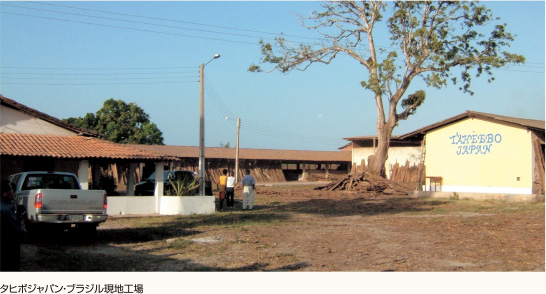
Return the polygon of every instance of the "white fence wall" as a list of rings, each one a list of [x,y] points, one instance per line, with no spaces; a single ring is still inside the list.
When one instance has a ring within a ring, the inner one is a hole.
[[[120,215],[143,214],[152,214],[156,213],[155,206],[155,196],[115,196],[111,197],[108,197],[108,202],[107,215]]]
[[[116,215],[145,215],[150,214],[173,215],[211,214],[215,214],[215,198],[212,196],[191,196],[185,197],[163,196],[158,199],[154,196],[113,196],[108,198],[108,203],[107,214],[111,216]],[[159,207],[156,210],[156,204],[159,203]]]

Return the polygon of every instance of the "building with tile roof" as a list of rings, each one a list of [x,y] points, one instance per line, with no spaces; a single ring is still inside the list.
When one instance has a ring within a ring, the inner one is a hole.
[[[0,159],[1,170],[0,175],[3,179],[14,173],[32,170],[49,170],[73,172],[78,175],[84,187],[97,187],[103,177],[112,177],[118,187],[126,187],[126,193],[130,196],[134,184],[157,170],[159,164],[160,168],[198,170],[199,147],[131,145],[114,143],[103,140],[97,132],[83,129],[21,104],[9,98],[0,95],[1,106],[0,111]],[[328,179],[346,175],[350,164],[350,152],[345,152],[249,149],[242,148],[240,152],[241,173],[246,168],[252,169],[255,176],[260,182],[272,182],[310,178]],[[235,158],[235,149],[223,148],[206,148],[207,178],[216,180],[224,168],[233,169]]]
[[[132,148],[126,145],[117,144],[100,139],[101,136],[97,132],[78,127],[0,95],[0,179],[6,179],[11,174],[25,171],[38,170],[46,170],[72,172],[78,175],[84,189],[91,188],[102,188],[110,192],[112,191],[112,181],[107,179],[121,173],[125,182],[133,183],[139,179],[139,173],[138,166],[143,163],[165,165],[163,163],[178,159],[175,158]],[[127,193],[131,193],[134,184],[127,184]],[[106,182],[110,183],[109,187],[105,187]]]
[[[318,179],[328,180],[348,175],[351,158],[351,153],[346,151],[316,151],[240,148],[239,153],[239,161],[240,167],[239,178],[243,177],[244,169],[251,169],[257,181],[262,182],[274,182],[295,180]],[[188,146],[130,145],[135,148],[141,150],[178,158],[176,162],[171,162],[169,169],[184,169],[197,171],[198,167],[199,147]],[[214,182],[219,178],[223,169],[228,169],[233,171],[235,167],[236,149],[232,148],[212,147],[205,148],[207,176]]]
[[[19,133],[30,134],[53,135],[76,136],[76,135],[96,137],[100,135],[95,131],[93,131],[76,126],[67,122],[51,116],[32,108],[28,107],[0,94],[0,117],[1,121],[0,128],[0,133]]]
[[[422,182],[427,188],[447,192],[501,193],[514,194],[544,194],[544,154],[545,122],[541,120],[526,119],[472,111],[467,111],[458,115],[403,135],[393,136],[386,169],[391,171],[396,161],[400,162],[406,161],[413,165],[423,164],[423,168],[415,171],[424,173],[422,179],[429,182]],[[373,153],[377,137],[371,136],[345,138],[353,143],[352,158],[353,165],[364,165]]]

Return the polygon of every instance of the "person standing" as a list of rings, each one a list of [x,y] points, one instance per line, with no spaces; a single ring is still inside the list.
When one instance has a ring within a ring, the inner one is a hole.
[[[235,176],[234,178],[231,172],[228,172],[227,176],[226,191],[226,197],[227,207],[232,208],[233,208],[234,204],[234,196]]]
[[[248,209],[250,210],[254,209],[253,208],[255,193],[255,181],[254,177],[250,175],[250,171],[248,168],[246,171],[246,175],[244,176],[242,180],[243,190],[243,210],[245,210],[248,203]]]
[[[9,181],[3,180],[1,183],[1,188],[0,192],[1,196],[0,202],[1,216],[0,267],[0,271],[20,271],[20,254],[21,240],[24,238],[25,230],[21,220],[15,213],[13,204],[14,196],[14,191]]]
[[[223,173],[221,177],[220,175],[218,187],[219,195],[219,210],[222,210],[223,208],[223,204],[225,197],[226,193],[227,175],[227,170],[225,169],[221,172]]]

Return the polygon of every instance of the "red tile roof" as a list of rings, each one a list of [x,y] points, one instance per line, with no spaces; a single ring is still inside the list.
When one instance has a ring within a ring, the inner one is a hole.
[[[351,152],[345,151],[314,151],[292,150],[258,149],[253,149],[241,148],[239,154],[239,158],[245,160],[272,160],[295,161],[320,162],[351,162],[352,158]],[[199,158],[199,147],[189,146],[169,146],[147,145],[129,145],[142,150],[180,158]],[[205,149],[205,158],[220,159],[235,159],[235,148],[209,147]]]
[[[44,157],[79,159],[101,158],[108,159],[142,160],[165,161],[177,160],[172,157],[164,156],[154,153],[132,148],[128,145],[118,144],[96,138],[79,136],[38,135],[32,134],[11,134],[0,134],[0,155],[21,156]]]

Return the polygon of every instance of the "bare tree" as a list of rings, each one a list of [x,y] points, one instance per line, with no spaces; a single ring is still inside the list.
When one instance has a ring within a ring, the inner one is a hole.
[[[465,93],[474,94],[470,88],[473,74],[477,77],[487,73],[489,82],[494,80],[492,70],[513,63],[522,63],[526,60],[523,56],[503,51],[515,37],[505,30],[506,24],[492,24],[499,19],[494,18],[490,10],[476,2],[441,2],[421,1],[393,2],[371,1],[348,2],[344,1],[321,4],[323,11],[314,11],[307,17],[300,17],[302,26],[319,33],[323,38],[312,44],[293,44],[280,35],[273,44],[260,41],[262,53],[260,64],[268,64],[273,67],[264,71],[259,65],[250,65],[249,72],[272,72],[277,70],[286,74],[295,69],[304,71],[313,63],[330,64],[339,53],[349,56],[367,69],[368,73],[367,79],[361,82],[362,87],[373,93],[377,110],[377,121],[378,143],[374,159],[368,169],[373,173],[383,175],[392,131],[400,120],[406,120],[424,102],[426,95],[424,90],[419,90],[403,98],[414,79],[420,77],[428,87],[439,88],[446,87],[449,80]],[[385,23],[391,42],[390,47],[381,47],[377,45],[374,33],[385,18],[383,14],[389,12]],[[489,31],[487,35],[482,31]]]

